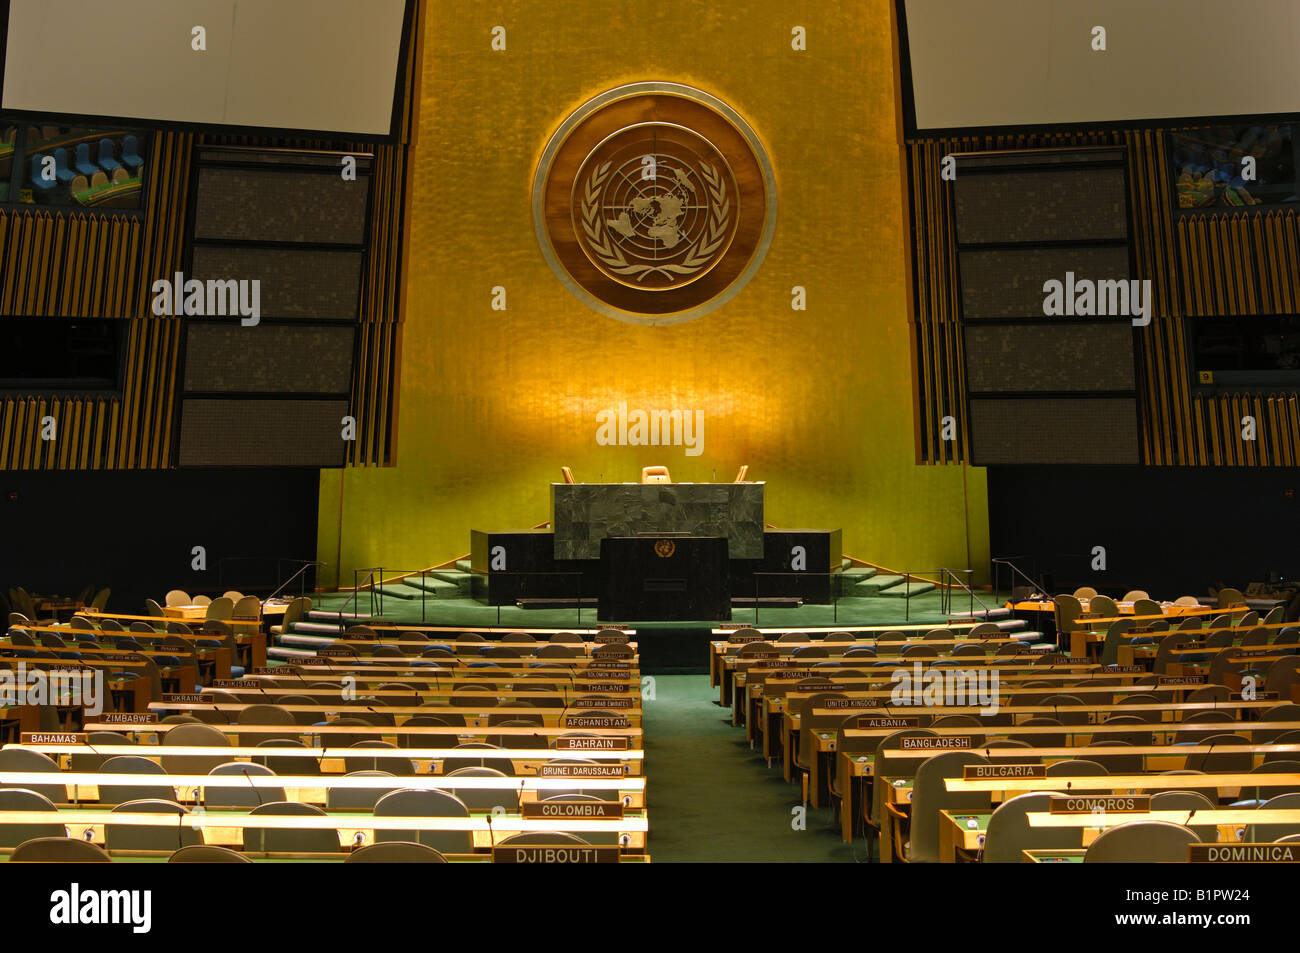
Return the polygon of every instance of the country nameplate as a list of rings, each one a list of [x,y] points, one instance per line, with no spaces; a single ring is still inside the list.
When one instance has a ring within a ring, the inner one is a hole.
[[[623,735],[619,737],[572,738],[558,738],[554,749],[562,751],[629,750],[629,739]]]
[[[523,819],[622,819],[624,815],[624,807],[621,801],[601,801],[597,802],[585,801],[548,800],[537,802],[527,802],[521,805]]]
[[[976,780],[992,778],[1021,778],[1046,779],[1046,766],[1041,764],[977,764],[963,766],[963,780]]]
[[[22,732],[20,738],[21,744],[42,745],[75,745],[87,743],[88,734],[84,732]]]
[[[901,750],[932,750],[955,749],[969,749],[973,747],[971,736],[949,736],[945,737],[906,737],[899,739],[899,746]]]
[[[1049,813],[1054,814],[1129,813],[1147,813],[1150,809],[1150,795],[1052,795],[1049,802]]]

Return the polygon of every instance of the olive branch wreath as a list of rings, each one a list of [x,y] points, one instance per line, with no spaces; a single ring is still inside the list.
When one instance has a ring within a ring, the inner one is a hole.
[[[612,159],[596,167],[588,179],[581,204],[582,227],[593,252],[612,273],[633,277],[640,282],[652,273],[660,273],[671,280],[670,273],[686,276],[697,273],[703,268],[725,239],[730,216],[730,200],[718,170],[706,163],[700,163],[699,170],[705,181],[712,204],[709,220],[699,240],[680,263],[653,265],[628,261],[600,218],[599,193],[611,171]]]

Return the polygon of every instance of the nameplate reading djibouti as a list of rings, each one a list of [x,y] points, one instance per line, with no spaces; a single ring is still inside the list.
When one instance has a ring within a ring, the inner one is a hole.
[[[1073,795],[1052,795],[1049,804],[1049,813],[1054,814],[1128,813],[1147,813],[1150,809],[1150,796],[1144,795],[1119,796],[1115,795],[1081,796]]]
[[[980,765],[963,765],[963,780],[975,780],[993,778],[1021,778],[1042,779],[1046,778],[1046,766],[1041,764],[996,764]]]
[[[570,738],[561,738],[556,739],[556,750],[629,750],[628,737]]]

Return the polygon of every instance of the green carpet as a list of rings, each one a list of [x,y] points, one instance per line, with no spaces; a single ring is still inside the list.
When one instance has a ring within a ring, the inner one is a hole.
[[[863,841],[844,845],[831,810],[807,811],[803,830],[795,830],[792,810],[800,806],[800,787],[783,781],[778,761],[769,769],[760,752],[749,748],[743,728],[731,727],[729,712],[716,704],[717,692],[709,687],[707,675],[667,675],[654,677],[654,698],[643,701],[646,752],[647,802],[650,825],[649,848],[654,862],[844,862],[865,860]]]

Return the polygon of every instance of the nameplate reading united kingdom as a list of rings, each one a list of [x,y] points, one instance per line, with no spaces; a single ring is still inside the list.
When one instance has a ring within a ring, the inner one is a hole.
[[[820,707],[833,710],[838,709],[868,709],[881,707],[879,700],[867,699],[856,699],[841,698],[837,699],[825,699]]]
[[[1142,795],[1121,796],[1115,795],[1081,796],[1065,795],[1052,795],[1049,804],[1049,813],[1054,814],[1128,813],[1147,813],[1150,809],[1150,796]]]
[[[629,750],[628,737],[600,737],[598,738],[558,738],[556,742],[556,750]]]
[[[963,765],[963,780],[974,780],[992,778],[1028,778],[1035,779],[1046,778],[1046,766],[1041,764],[991,764],[987,765]]]
[[[87,743],[87,733],[73,732],[68,733],[30,732],[22,732],[20,738],[22,744],[43,745],[75,745]]]
[[[901,750],[959,749],[968,749],[972,747],[972,738],[968,736],[952,736],[948,737],[905,737],[898,740]]]
[[[623,819],[624,809],[621,801],[556,801],[548,800],[540,802],[527,802],[522,805],[522,812],[524,819],[579,818],[604,819]]]

